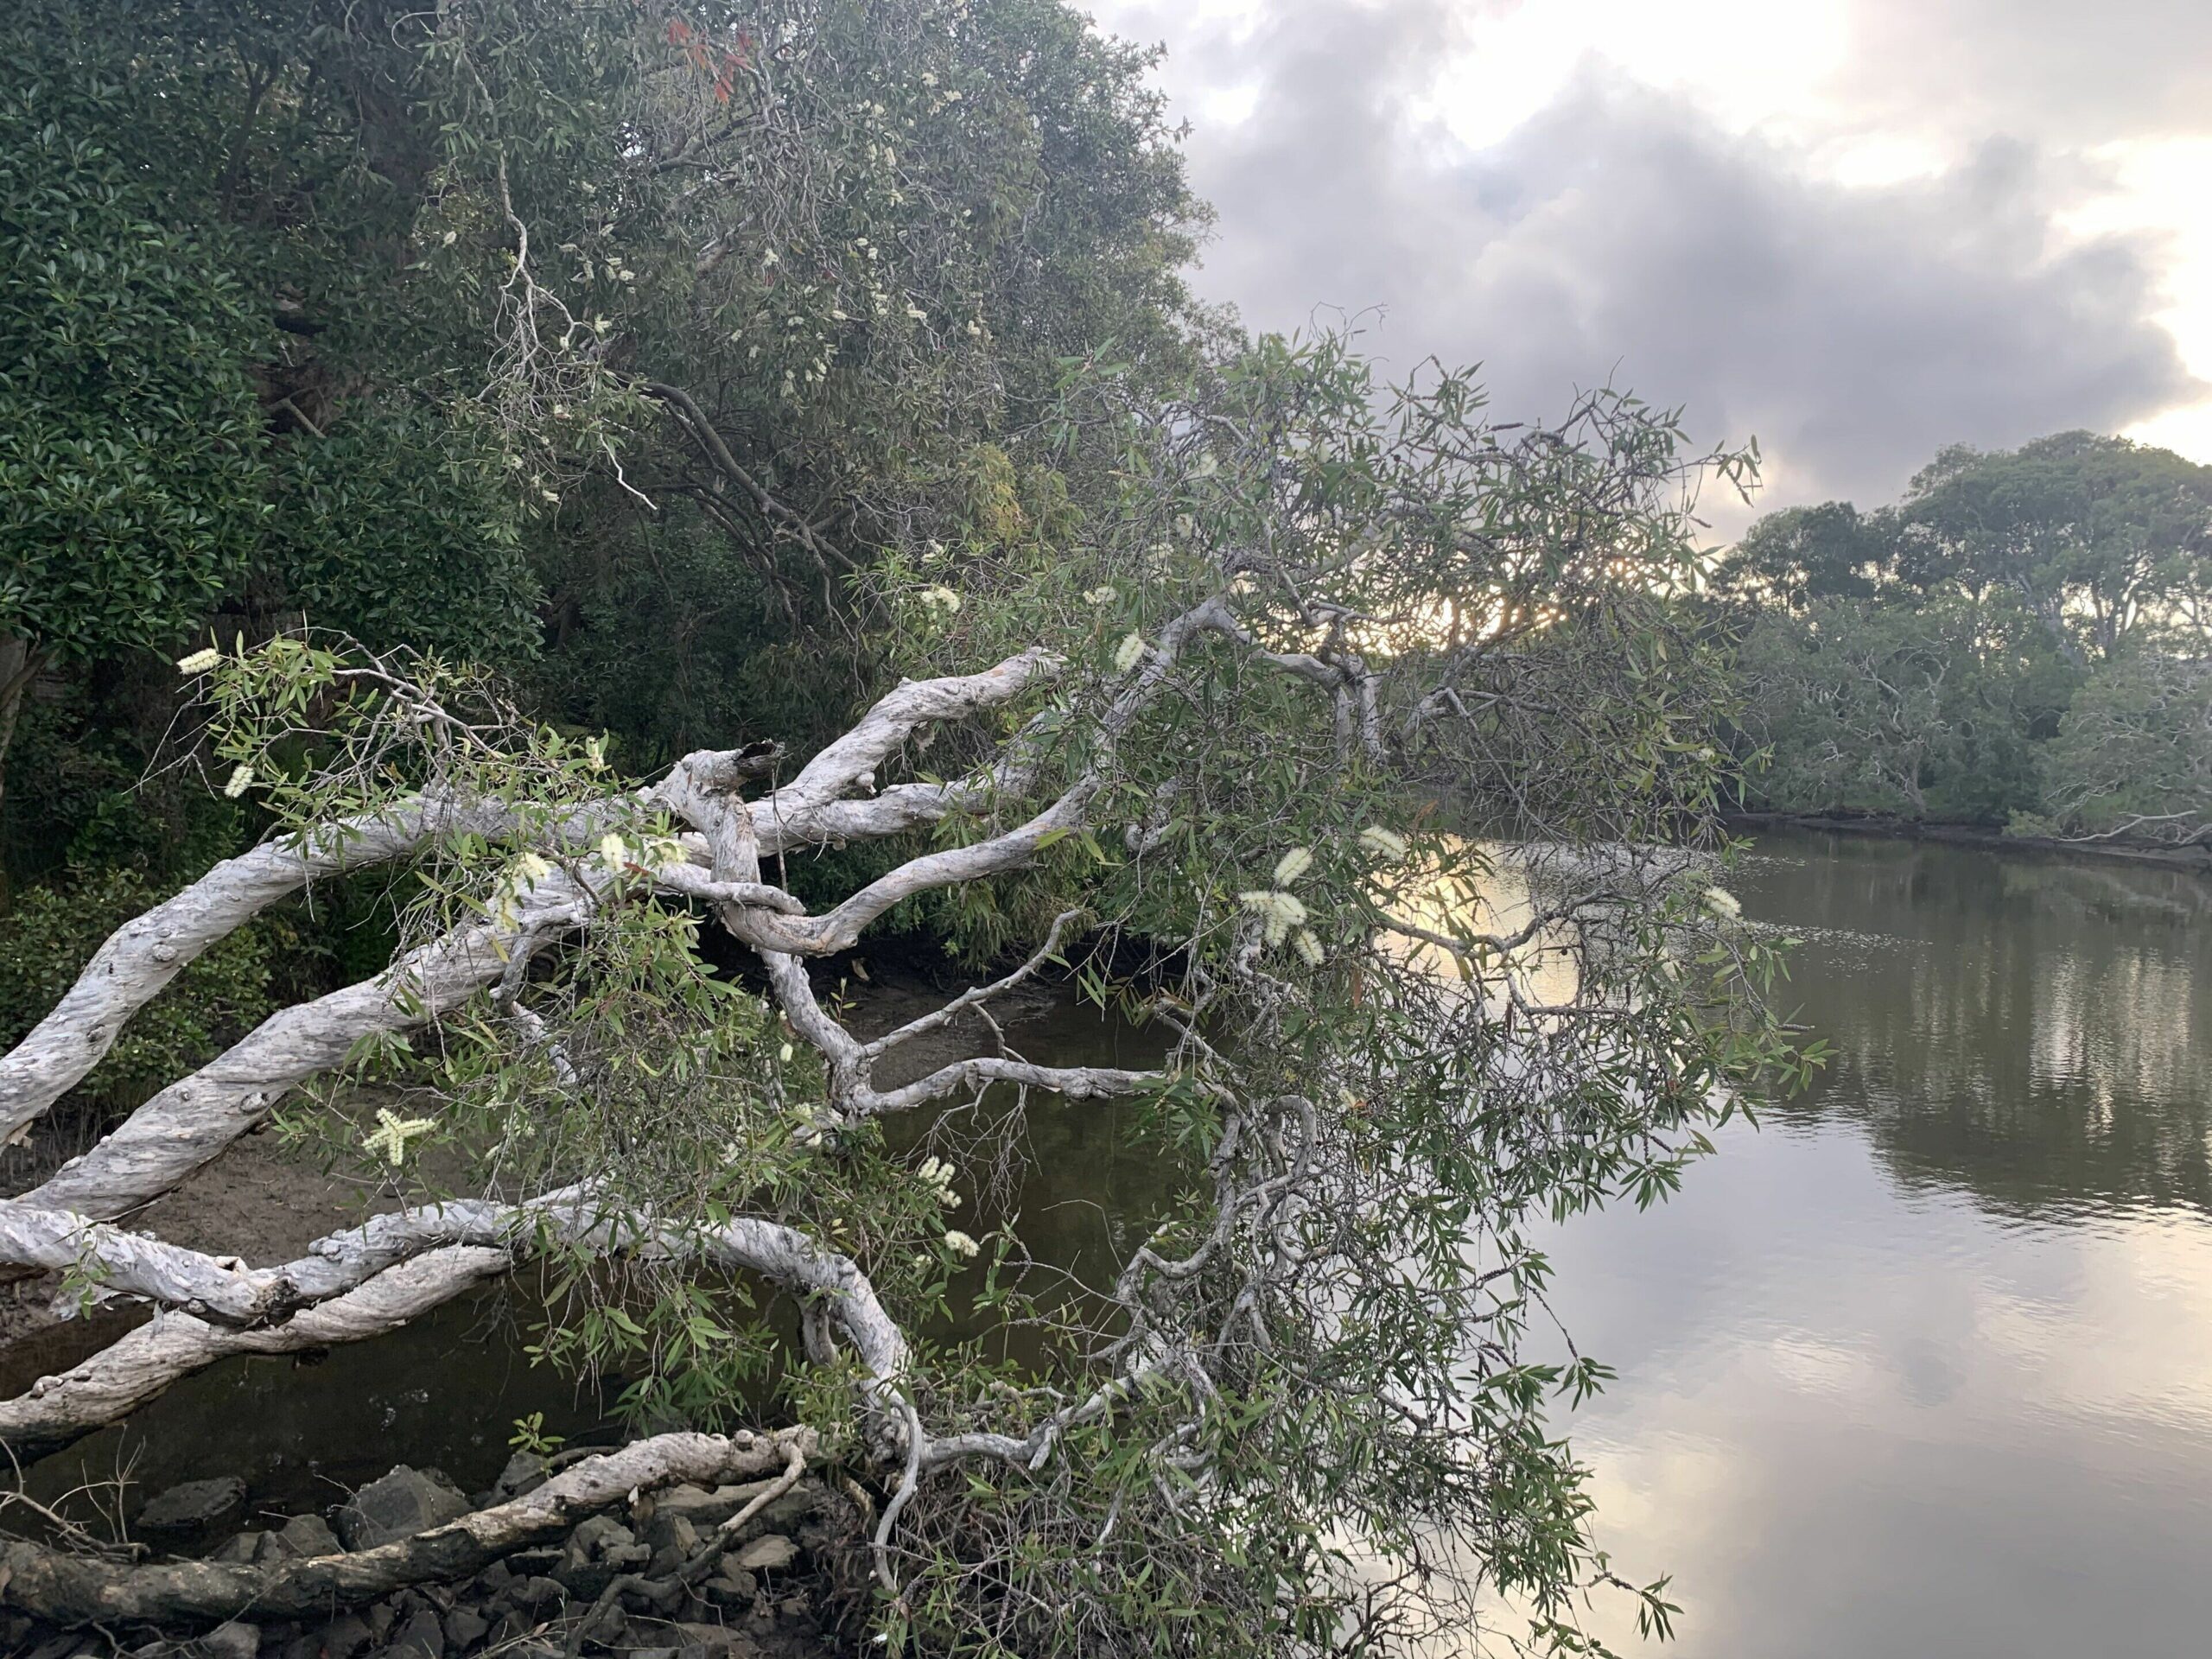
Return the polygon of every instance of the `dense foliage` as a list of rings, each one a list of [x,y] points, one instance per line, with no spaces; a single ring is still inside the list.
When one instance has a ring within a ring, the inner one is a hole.
[[[1044,534],[1077,478],[1039,474],[1031,436],[1070,365],[1093,353],[1166,369],[1190,357],[1179,270],[1201,218],[1141,73],[1147,60],[1043,0],[491,0],[436,10],[305,0],[29,0],[0,25],[11,77],[0,118],[0,246],[7,251],[0,377],[0,768],[10,712],[120,695],[102,658],[304,625],[468,657],[529,679],[550,715],[607,728],[650,762],[741,720],[828,730],[876,671],[847,584],[887,546],[967,537],[1019,543]],[[53,821],[51,798],[0,829],[0,849],[19,878],[54,869],[83,820]],[[153,710],[107,703],[100,730],[163,730],[171,686]]]
[[[1745,621],[1745,753],[1761,756],[1750,779],[1755,804],[1788,810],[1871,813],[2014,829],[2024,833],[2190,844],[2212,837],[2212,703],[2205,693],[2212,639],[2212,470],[2121,439],[2067,432],[2005,454],[1949,449],[1916,476],[1904,502],[1866,514],[1840,502],[1763,518],[1719,569],[1714,588]]]

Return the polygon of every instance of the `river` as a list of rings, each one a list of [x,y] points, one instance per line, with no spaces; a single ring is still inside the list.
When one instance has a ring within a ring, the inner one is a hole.
[[[1808,1094],[1728,1128],[1670,1204],[1579,1217],[1553,1238],[1557,1307],[1581,1347],[1616,1367],[1618,1381],[1562,1425],[1595,1471],[1600,1541],[1627,1577],[1673,1573],[1682,1659],[1912,1655],[1940,1659],[2069,1659],[2201,1652],[2212,1639],[2212,883],[2184,873],[1858,838],[1770,834],[1730,879],[1751,924],[1800,938],[1785,998],[1837,1053]],[[310,1369],[268,1361],[221,1366],[38,1472],[47,1491],[136,1456],[142,1484],[239,1470],[264,1503],[319,1501],[405,1457],[483,1484],[505,1455],[503,1425],[528,1410],[574,1433],[596,1415],[569,1387],[528,1366],[513,1319],[490,1299]],[[1024,1232],[1047,1253],[1104,1256],[1159,1179],[1117,1137],[1110,1109],[1034,1116],[1046,1177],[1023,1195]],[[1141,1041],[1066,1008],[1025,1044],[1037,1058],[1135,1058]],[[1592,1627],[1628,1652],[1637,1643],[1599,1604]]]
[[[1554,1239],[1560,1313],[1581,1345],[1618,1368],[1618,1381],[1567,1425],[1595,1474],[1601,1541],[1628,1577],[1673,1573],[1681,1659],[1910,1655],[1952,1659],[2078,1659],[2205,1652],[2212,1639],[2212,884],[2183,873],[1848,836],[1768,835],[1732,881],[1751,921],[1802,938],[1786,998],[1838,1053],[1807,1095],[1727,1131],[1671,1204],[1578,1218]],[[1598,1623],[1625,1650],[1634,1638]]]

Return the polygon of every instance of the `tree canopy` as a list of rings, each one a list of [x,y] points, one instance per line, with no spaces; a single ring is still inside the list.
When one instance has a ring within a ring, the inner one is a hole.
[[[1713,593],[1745,619],[1746,751],[1764,750],[1765,765],[1751,780],[1757,800],[1795,810],[1874,811],[2080,837],[2196,842],[2212,832],[2212,803],[2200,776],[2202,666],[2211,651],[2212,469],[2126,440],[2072,431],[1995,454],[1954,447],[1916,474],[1904,501],[1864,514],[1846,502],[1788,510],[1760,518],[1714,572]]]

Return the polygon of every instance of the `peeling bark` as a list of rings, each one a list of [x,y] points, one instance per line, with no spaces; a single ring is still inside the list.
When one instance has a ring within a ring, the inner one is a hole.
[[[261,912],[322,876],[409,855],[436,836],[467,829],[490,833],[507,817],[503,809],[466,809],[416,801],[319,834],[308,845],[271,842],[218,864],[200,879],[124,925],[105,941],[56,1007],[0,1061],[0,1140],[11,1139],[86,1076],[108,1052],[124,1024],[196,957]]]
[[[515,1266],[553,1236],[588,1246],[611,1241],[616,1223],[591,1189],[578,1185],[515,1206],[472,1199],[397,1212],[318,1241],[296,1262],[261,1269],[19,1204],[0,1205],[0,1261],[45,1267],[67,1250],[112,1292],[138,1295],[166,1305],[156,1318],[67,1371],[40,1379],[22,1396],[0,1404],[0,1440],[20,1459],[40,1454],[137,1410],[181,1379],[234,1355],[292,1353],[381,1336]],[[619,1226],[625,1246],[671,1257],[697,1257],[755,1274],[802,1297],[818,1298],[824,1317],[854,1348],[872,1402],[907,1368],[908,1344],[858,1265],[790,1226],[752,1217],[697,1230],[622,1214]]]
[[[22,1395],[0,1404],[0,1442],[23,1462],[126,1416],[182,1378],[231,1356],[295,1353],[345,1344],[393,1331],[472,1287],[510,1271],[512,1258],[503,1249],[465,1246],[432,1251],[379,1274],[352,1291],[301,1313],[285,1324],[248,1330],[226,1329],[186,1313],[165,1312],[65,1372],[41,1378]]]

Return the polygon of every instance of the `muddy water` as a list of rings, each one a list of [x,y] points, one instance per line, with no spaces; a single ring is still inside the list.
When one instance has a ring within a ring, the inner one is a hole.
[[[2212,1636],[2212,884],[2187,874],[1849,838],[1769,836],[1732,882],[1751,921],[1802,938],[1789,995],[1838,1058],[1809,1095],[1728,1132],[1671,1205],[1578,1219],[1553,1240],[1560,1307],[1581,1346],[1618,1369],[1612,1389],[1563,1425],[1596,1470],[1602,1541],[1630,1576],[1673,1573],[1685,1659],[1888,1654],[2040,1659],[2201,1652]],[[132,1459],[144,1485],[236,1470],[272,1506],[317,1501],[404,1458],[480,1486],[505,1457],[505,1424],[532,1410],[572,1437],[593,1431],[598,1403],[526,1360],[527,1319],[489,1295],[389,1339],[306,1367],[266,1360],[220,1366],[37,1472],[45,1487]],[[1013,1200],[1039,1253],[1101,1268],[1170,1183],[1125,1137],[1114,1107],[1033,1112],[1034,1170]],[[1020,1033],[1033,1058],[1141,1063],[1151,1046],[1084,1011],[1060,1007]]]

